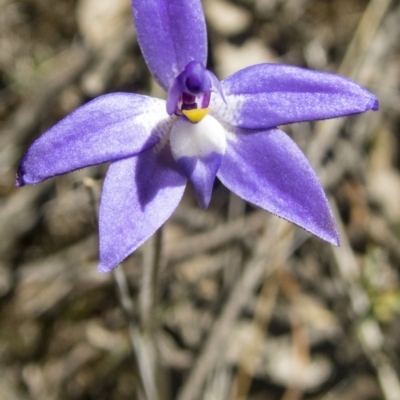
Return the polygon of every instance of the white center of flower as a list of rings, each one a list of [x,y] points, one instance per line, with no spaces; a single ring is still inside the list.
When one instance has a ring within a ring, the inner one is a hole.
[[[204,157],[212,153],[224,154],[226,146],[226,137],[225,130],[221,124],[216,119],[209,115],[207,115],[199,122],[194,124],[183,118],[178,119],[172,127],[170,135],[170,141],[172,153],[175,160],[177,160],[183,157]]]

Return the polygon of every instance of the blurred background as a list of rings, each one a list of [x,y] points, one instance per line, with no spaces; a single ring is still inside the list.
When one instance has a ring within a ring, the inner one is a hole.
[[[339,73],[357,81],[379,97],[381,111],[342,119],[282,127],[305,152],[324,185],[341,232],[341,248],[335,248],[276,217],[241,201],[216,181],[211,206],[205,212],[197,208],[190,187],[176,212],[163,228],[157,303],[152,315],[156,324],[148,347],[140,328],[140,299],[143,269],[153,242],[143,246],[120,267],[117,276],[97,274],[97,243],[96,210],[107,165],[84,169],[32,186],[14,188],[14,176],[19,159],[33,140],[76,107],[101,94],[119,91],[165,96],[150,76],[137,44],[128,0],[0,0],[0,400],[145,399],[146,361],[154,349],[160,400],[230,399],[269,400],[400,400],[400,339],[400,140],[400,3],[396,0],[203,0],[209,35],[209,66],[221,79],[250,64],[276,62]],[[120,288],[129,290],[131,298],[124,314],[118,301]],[[131,349],[131,338],[140,344],[134,358]]]

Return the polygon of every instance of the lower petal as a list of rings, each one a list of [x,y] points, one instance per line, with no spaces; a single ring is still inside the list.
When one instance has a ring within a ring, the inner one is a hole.
[[[232,127],[232,132],[228,137],[225,155],[217,175],[224,185],[244,199],[303,228],[321,238],[335,245],[339,245],[339,235],[325,195],[317,176],[307,160],[295,143],[282,131],[278,129],[274,129],[263,131],[251,131]]]
[[[204,209],[207,208],[210,203],[214,181],[222,160],[222,155],[214,152],[203,158],[198,158],[182,157],[177,162],[178,166],[185,174],[187,176],[193,187],[195,197],[199,207]]]
[[[172,153],[181,171],[187,176],[193,187],[196,199],[201,208],[206,208],[209,204],[211,197],[213,185],[217,172],[221,164],[226,145],[226,135],[225,130],[219,122],[212,117],[206,115],[198,124],[193,124],[183,117],[176,121],[171,130],[170,140]]]
[[[162,150],[157,152],[153,149],[146,151],[138,156],[115,162],[110,166],[105,179],[100,206],[99,226],[100,234],[100,263],[98,268],[100,272],[108,272],[134,251],[148,238],[167,220],[178,205],[183,194],[186,183],[186,179],[176,168],[175,162],[171,155],[169,146],[165,146]]]

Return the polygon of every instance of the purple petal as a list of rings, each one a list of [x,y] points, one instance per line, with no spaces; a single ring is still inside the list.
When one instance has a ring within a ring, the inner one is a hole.
[[[119,159],[139,153],[155,145],[166,133],[174,122],[165,111],[165,101],[145,96],[121,93],[116,93],[99,97],[76,110],[37,139],[28,150],[21,161],[17,175],[17,186],[37,183],[53,176],[88,166]]]
[[[250,131],[237,128],[228,136],[226,152],[217,176],[225,186],[242,198],[268,211],[296,224],[310,232],[335,245],[339,244],[339,235],[325,195],[317,176],[303,154],[293,141],[283,132],[278,129],[262,131]]]
[[[216,175],[221,163],[226,146],[225,130],[216,119],[206,115],[199,123],[193,124],[183,117],[176,121],[171,130],[170,139],[172,154],[180,169],[188,178],[194,189],[196,200],[201,208],[206,208],[209,204]]]
[[[152,148],[138,156],[115,162],[110,166],[105,180],[101,199],[99,220],[100,240],[100,263],[98,268],[100,272],[107,272],[116,266],[136,249],[160,227],[169,217],[178,205],[183,194],[187,178],[177,171],[175,162],[172,158],[169,146],[165,146],[161,151],[157,152]]]
[[[207,40],[204,16],[200,0],[132,0],[132,6],[134,21],[140,46],[148,67],[159,84],[167,91],[175,78],[186,66],[191,61],[197,61],[205,65],[207,57]]]
[[[221,164],[223,155],[215,152],[214,152],[202,158],[189,157],[183,157],[177,160],[177,163],[181,171],[183,171],[191,183],[193,187],[196,200],[200,208],[206,209],[210,203],[213,186],[217,172]]]
[[[227,104],[224,104],[218,96],[213,96],[211,106],[213,115],[235,126],[250,129],[267,129],[290,123],[339,117],[378,109],[378,102],[375,96],[354,82],[338,75],[313,71],[296,67],[274,64],[259,64],[242,70],[232,75],[223,81],[222,85]]]

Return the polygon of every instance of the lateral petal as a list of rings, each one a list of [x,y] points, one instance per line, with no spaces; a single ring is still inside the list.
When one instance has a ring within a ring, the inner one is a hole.
[[[225,155],[217,175],[224,185],[239,196],[248,201],[299,226],[321,238],[335,245],[339,245],[339,235],[325,195],[317,176],[307,160],[295,143],[282,131],[278,129],[274,129],[263,131],[250,131],[237,128],[232,130],[228,137]]]
[[[100,249],[100,261],[98,269],[101,272],[108,272],[116,266],[135,250],[161,226],[169,217],[178,205],[183,194],[187,179],[176,169],[176,165],[171,155],[169,146],[164,146],[162,150],[156,152],[155,149],[151,149],[137,156],[117,161],[111,164],[106,176],[103,188],[100,206],[99,221]]]
[[[219,169],[226,146],[225,130],[217,120],[210,116],[205,116],[199,123],[193,124],[183,117],[176,121],[171,130],[170,139],[172,154],[182,172],[187,176],[193,187],[196,199],[201,208],[206,208],[209,204],[211,197],[213,185],[218,169]]]
[[[84,167],[135,155],[155,145],[169,130],[174,121],[165,111],[165,101],[141,95],[121,93],[115,93],[101,96],[82,106],[61,121],[38,138],[26,152],[18,168],[16,186],[37,183],[51,177]]]
[[[226,105],[218,96],[212,96],[211,109],[214,116],[232,125],[248,129],[267,129],[290,123],[339,117],[378,109],[378,102],[375,96],[348,78],[333,74],[314,71],[296,67],[276,64],[259,64],[241,70],[221,82],[226,101]]]
[[[157,81],[167,92],[174,79],[185,67],[191,61],[197,61],[206,66],[207,54],[207,38],[205,22],[202,6],[200,0],[132,0],[133,17],[139,44],[150,71]]]

